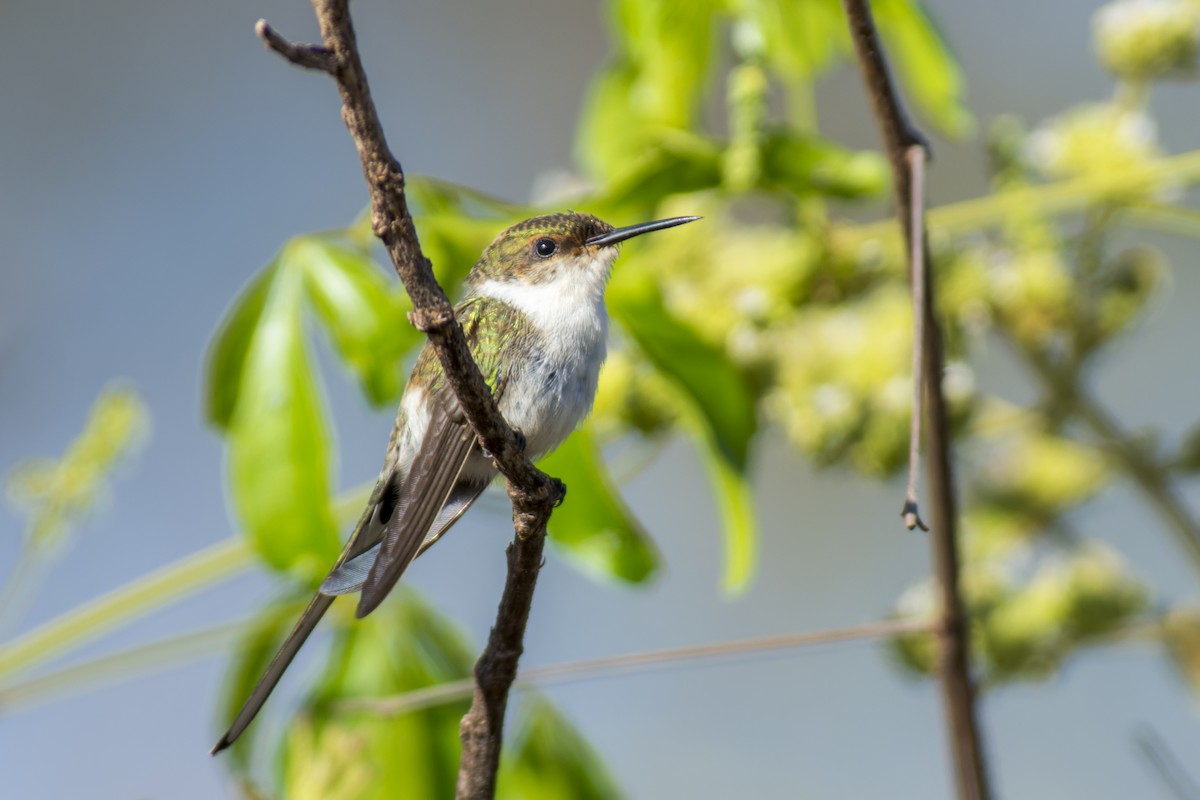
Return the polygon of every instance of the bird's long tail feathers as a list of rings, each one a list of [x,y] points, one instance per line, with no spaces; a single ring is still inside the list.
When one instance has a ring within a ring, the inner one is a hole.
[[[240,736],[255,717],[306,640],[335,599],[318,593],[309,604],[289,634],[239,712],[229,729],[210,751],[213,756],[231,745]]]

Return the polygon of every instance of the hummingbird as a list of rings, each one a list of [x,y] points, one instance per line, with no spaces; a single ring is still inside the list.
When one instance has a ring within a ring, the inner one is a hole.
[[[608,318],[603,296],[619,244],[635,236],[696,221],[696,216],[677,217],[617,228],[587,213],[567,212],[533,217],[505,229],[485,250],[466,278],[466,294],[454,310],[473,356],[506,419],[524,441],[526,455],[535,460],[561,445],[591,409],[606,348]],[[499,473],[468,425],[431,346],[427,343],[419,354],[404,390],[381,472],[366,507],[336,563],[274,657],[230,727],[210,752],[214,755],[232,744],[247,728],[325,612],[339,595],[359,593],[356,617],[365,617],[385,599],[410,563],[448,531]]]

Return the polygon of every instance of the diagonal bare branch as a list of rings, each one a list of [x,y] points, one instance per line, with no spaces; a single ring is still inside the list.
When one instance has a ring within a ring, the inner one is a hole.
[[[509,495],[512,501],[515,536],[508,549],[508,573],[505,588],[487,646],[477,662],[474,701],[460,728],[463,742],[458,797],[493,797],[508,693],[514,678],[540,564],[547,522],[554,506],[563,499],[565,486],[536,469],[523,452],[521,442],[502,417],[486,383],[472,357],[449,300],[434,277],[429,260],[424,255],[406,202],[404,171],[388,147],[359,55],[347,0],[312,0],[322,37],[322,45],[292,44],[262,21],[255,28],[268,47],[296,65],[325,71],[335,80],[342,102],[342,116],[358,152],[370,196],[372,230],[383,244],[413,304],[412,325],[425,332],[450,384],[483,448],[493,455],[496,466],[509,481]]]

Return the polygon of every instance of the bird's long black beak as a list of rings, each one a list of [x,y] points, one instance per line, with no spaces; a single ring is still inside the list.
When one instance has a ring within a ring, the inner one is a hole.
[[[646,233],[665,229],[681,225],[701,219],[701,216],[685,216],[654,221],[618,228],[608,233],[592,237],[584,241],[589,246],[609,246],[617,244],[636,236]]]

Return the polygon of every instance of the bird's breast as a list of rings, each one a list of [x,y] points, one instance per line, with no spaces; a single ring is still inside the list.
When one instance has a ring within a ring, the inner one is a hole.
[[[508,380],[500,403],[501,411],[510,424],[520,429],[526,438],[528,454],[535,458],[553,450],[570,434],[591,409],[597,386],[599,372],[605,358],[608,323],[603,298],[603,274],[598,271],[565,275],[557,281],[538,284],[497,283],[480,287],[480,292],[512,305],[521,311],[531,330],[518,350],[507,355]]]

